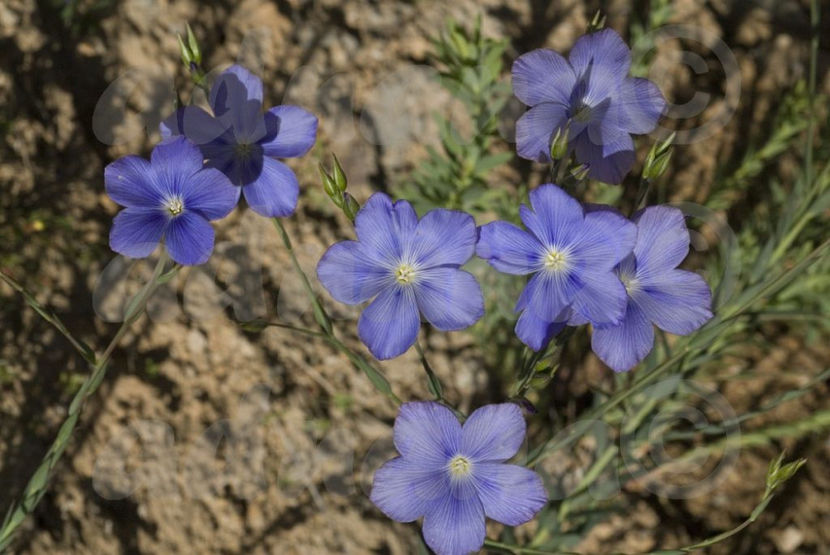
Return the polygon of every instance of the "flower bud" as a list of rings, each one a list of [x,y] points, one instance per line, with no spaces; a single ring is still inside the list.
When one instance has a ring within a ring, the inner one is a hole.
[[[327,195],[337,206],[342,208],[343,204],[343,198],[341,193],[338,189],[332,176],[327,172],[322,164],[319,164],[318,168],[320,173],[324,188]]]
[[[553,137],[551,142],[550,151],[550,155],[553,160],[560,160],[565,157],[568,151],[569,126],[567,125],[564,127],[559,127]]]
[[[334,163],[333,174],[333,180],[336,187],[338,191],[342,193],[346,191],[347,185],[347,179],[345,174],[341,166],[337,157],[333,154]]]
[[[348,193],[343,193],[343,210],[346,216],[353,222],[357,213],[360,209],[360,206],[356,200]]]

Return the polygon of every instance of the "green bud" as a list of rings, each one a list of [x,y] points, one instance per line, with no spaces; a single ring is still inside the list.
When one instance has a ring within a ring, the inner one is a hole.
[[[798,459],[792,462],[782,465],[785,454],[783,453],[772,461],[769,466],[766,478],[766,489],[768,493],[774,490],[789,479],[806,463],[806,459]]]
[[[337,157],[333,154],[334,163],[333,172],[333,177],[334,183],[338,190],[342,193],[346,191],[347,185],[347,179],[345,174],[341,166]]]
[[[186,46],[180,34],[177,33],[177,39],[179,44],[180,50],[181,58],[185,67],[189,69],[193,60],[192,55],[188,46]]]
[[[550,149],[550,155],[553,160],[560,160],[565,157],[568,151],[569,128],[568,124],[564,127],[559,127],[552,139]]]
[[[578,181],[581,181],[586,178],[590,168],[589,164],[580,164],[571,168],[570,171],[571,175]]]
[[[591,20],[588,24],[586,32],[591,33],[596,32],[601,30],[605,27],[606,21],[606,16],[602,14],[601,10],[597,10],[597,11]]]
[[[346,216],[353,222],[360,208],[360,206],[356,200],[348,193],[343,193],[343,210]]]
[[[337,206],[342,208],[342,195],[338,190],[334,180],[331,175],[327,172],[322,164],[319,164],[318,168],[320,173],[324,188],[327,195]]]
[[[202,60],[201,53],[197,40],[188,22],[186,26],[187,39],[188,45],[192,60],[196,65],[200,65]],[[181,44],[181,38],[180,41]]]
[[[672,133],[666,140],[654,144],[649,151],[644,164],[643,173],[643,178],[647,180],[653,180],[664,174],[671,159],[673,151],[672,144],[676,134]]]

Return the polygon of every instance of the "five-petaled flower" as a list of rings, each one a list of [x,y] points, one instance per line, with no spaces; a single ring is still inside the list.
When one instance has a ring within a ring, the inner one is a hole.
[[[616,270],[627,290],[628,298],[625,315],[622,321],[616,326],[595,327],[592,338],[592,350],[615,371],[625,371],[636,365],[651,351],[654,340],[653,324],[667,332],[684,336],[697,329],[711,318],[711,292],[706,282],[698,274],[676,268],[688,255],[690,239],[683,215],[679,209],[665,206],[653,206],[642,211],[633,217],[637,227],[637,237],[633,252],[622,261]]]
[[[415,343],[420,326],[420,313],[435,327],[443,331],[463,329],[473,324],[484,314],[483,297],[479,284],[471,274],[459,268],[475,254],[476,228],[473,218],[464,212],[441,209],[430,210],[420,221],[410,203],[402,200],[393,203],[387,195],[376,192],[354,218],[358,241],[343,241],[330,247],[318,263],[317,274],[322,284],[337,301],[349,304],[359,304],[375,297],[362,313],[358,323],[359,336],[377,359],[387,359],[399,356]]]
[[[200,150],[186,139],[181,137],[160,143],[153,149],[150,161],[136,156],[127,156],[114,161],[105,168],[105,184],[108,195],[125,208],[115,216],[110,235],[110,245],[114,251],[135,258],[148,257],[162,239],[172,260],[185,265],[197,265],[207,261],[213,249],[215,232],[209,221],[223,218],[232,211],[239,196],[224,174],[215,169],[205,168]]]
[[[263,113],[263,90],[261,80],[241,66],[234,65],[222,73],[211,88],[209,100],[213,115],[198,107],[190,106],[180,109],[164,121],[161,126],[162,136],[184,135],[200,147],[209,165],[223,171],[235,186],[240,187],[250,208],[265,217],[283,217],[291,215],[296,208],[299,191],[298,179],[290,168],[276,159],[302,156],[313,146],[316,139],[318,120],[313,114],[297,106],[283,105],[274,107]]]
[[[623,319],[626,306],[626,289],[613,269],[632,251],[636,238],[636,226],[611,209],[584,210],[582,205],[555,185],[545,184],[530,192],[532,210],[525,205],[520,206],[520,217],[528,231],[506,222],[498,221],[480,227],[477,254],[503,273],[532,276],[517,302],[516,311],[522,311],[516,326],[516,333],[523,342],[538,351],[568,322],[584,319],[597,326],[617,324]]]
[[[657,86],[649,80],[628,77],[632,54],[615,30],[607,29],[580,37],[574,45],[567,60],[554,51],[543,49],[534,50],[519,57],[513,64],[512,77],[514,94],[525,104],[532,108],[517,121],[516,137],[518,154],[523,158],[544,162],[550,161],[551,140],[558,128],[567,129],[569,149],[574,152],[579,163],[588,164],[588,176],[607,183],[620,183],[634,163],[634,145],[630,135],[649,133],[654,129],[667,104]]]
[[[427,545],[439,555],[460,555],[480,550],[485,538],[485,516],[507,525],[516,526],[529,521],[547,503],[547,495],[540,477],[530,469],[505,462],[516,454],[524,440],[526,425],[518,406],[511,403],[488,405],[475,410],[462,426],[450,410],[436,402],[411,402],[402,405],[394,425],[394,442],[400,456],[387,462],[375,472],[371,496],[371,501],[392,519],[401,522],[411,522],[423,516],[423,532]]]

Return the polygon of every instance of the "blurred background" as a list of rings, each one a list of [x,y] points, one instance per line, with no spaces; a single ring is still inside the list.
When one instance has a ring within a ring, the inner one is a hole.
[[[817,169],[829,158],[826,101],[808,102],[810,15],[808,2],[793,0],[536,1],[249,0],[202,3],[191,0],[4,0],[0,5],[0,264],[90,345],[104,346],[116,329],[125,294],[150,273],[153,264],[117,258],[108,247],[109,226],[118,207],[104,194],[103,167],[120,155],[148,154],[177,96],[200,103],[181,61],[176,36],[189,22],[202,47],[206,71],[241,62],[264,79],[266,107],[291,102],[320,116],[318,144],[306,157],[289,161],[302,186],[299,210],[286,223],[304,267],[311,273],[328,244],[353,235],[347,219],[327,201],[316,167],[336,152],[349,178],[349,190],[362,203],[374,190],[411,198],[421,208],[449,204],[472,211],[480,224],[513,213],[520,193],[546,180],[546,168],[511,156],[515,120],[525,109],[509,95],[509,66],[519,54],[543,46],[566,53],[598,8],[634,48],[634,72],[657,82],[672,106],[660,129],[640,141],[636,174],[623,187],[591,186],[588,198],[631,205],[640,166],[650,144],[679,129],[678,144],[667,173],[655,185],[653,201],[688,202],[696,221],[690,265],[728,290],[759,257],[799,176],[807,123],[816,122]],[[272,224],[243,208],[217,224],[217,250],[207,266],[184,272],[157,293],[144,317],[116,352],[109,375],[86,411],[47,494],[16,540],[18,553],[424,553],[417,526],[392,523],[369,503],[372,471],[394,453],[390,428],[396,409],[341,355],[321,341],[241,323],[273,318],[295,325],[314,321]],[[686,545],[737,526],[749,516],[763,493],[768,463],[782,451],[809,461],[752,526],[710,549],[716,553],[826,553],[830,546],[830,400],[827,306],[830,288],[825,258],[798,289],[783,291],[771,304],[801,317],[751,319],[683,380],[710,393],[673,400],[705,420],[738,422],[744,439],[727,464],[697,462],[683,473],[713,486],[674,496],[634,480],[592,494],[590,514],[551,524],[559,548],[586,553],[650,551]],[[48,448],[88,370],[83,360],[9,288],[0,284],[0,507],[4,513]],[[465,411],[509,396],[519,355],[508,312],[516,282],[491,287],[490,317],[468,332],[422,334],[447,399]],[[616,377],[591,354],[584,329],[565,350],[561,366],[528,396],[540,412],[530,419],[530,443],[535,446],[632,378]],[[552,492],[572,493],[602,448],[589,436],[549,456],[543,466]],[[413,352],[380,366],[402,399],[430,398],[417,355]],[[454,70],[464,65],[492,74],[483,82],[495,118],[476,119],[476,99],[453,88]],[[829,93],[830,5],[824,1],[816,89]],[[322,295],[345,341],[357,349],[356,314]],[[794,252],[827,237],[826,206],[788,247]],[[458,166],[476,148],[492,157],[459,178]],[[507,533],[521,540],[536,535],[543,519]],[[683,439],[682,452],[707,443],[694,433]],[[452,52],[468,49],[469,59],[452,59]],[[448,155],[459,141],[460,160]],[[499,279],[480,267],[482,279]],[[502,530],[490,522],[491,538]]]

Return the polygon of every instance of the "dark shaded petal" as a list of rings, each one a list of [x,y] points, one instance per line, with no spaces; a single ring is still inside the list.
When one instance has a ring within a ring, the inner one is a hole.
[[[358,331],[361,339],[377,359],[382,360],[393,358],[402,354],[412,346],[416,340],[420,325],[419,314],[414,294],[411,289],[394,286],[382,290],[375,299],[361,314],[358,324]]]
[[[264,118],[267,134],[260,142],[266,155],[280,158],[299,157],[308,152],[313,146],[316,140],[318,118],[308,111],[300,107],[291,105],[282,105],[270,109],[265,114]]]
[[[355,219],[355,230],[359,240],[392,264],[398,263],[409,248],[418,222],[417,215],[409,202],[403,200],[393,203],[385,193],[374,193],[359,211]]]
[[[638,279],[639,290],[633,296],[635,302],[650,320],[660,328],[667,332],[678,335],[686,335],[696,330],[712,317],[711,306],[711,293],[708,285],[703,278],[696,273],[675,269],[656,275],[649,276],[647,280]]]
[[[127,207],[160,208],[163,202],[165,191],[160,188],[150,162],[137,156],[126,156],[118,159],[106,166],[104,174],[106,191],[112,200],[121,205]]]
[[[210,223],[202,216],[194,212],[185,211],[171,220],[165,235],[165,244],[170,255],[173,260],[183,265],[198,265],[207,262],[213,249],[214,243],[214,230]]]
[[[255,101],[262,105],[263,95],[263,89],[261,79],[240,65],[233,65],[218,76],[210,91],[210,104],[216,116],[221,117],[238,107],[242,106],[248,101]]]
[[[647,280],[650,275],[657,275],[675,268],[685,259],[689,252],[690,238],[683,213],[677,208],[666,206],[651,206],[639,212],[634,218],[637,228],[637,240],[634,250],[638,278]]]
[[[450,459],[458,452],[461,444],[462,428],[456,416],[446,407],[436,402],[428,401],[403,403],[395,420],[393,431],[395,446],[403,457],[416,463],[423,469],[446,470]]]
[[[645,134],[654,130],[660,117],[666,108],[666,102],[657,85],[647,79],[637,78],[626,78],[612,97],[610,105],[603,117],[609,123],[620,129],[633,134]]]
[[[435,209],[430,211],[418,222],[411,243],[411,251],[406,255],[422,267],[432,267],[442,265],[462,266],[474,255],[477,236],[475,222],[472,216],[464,212],[444,209]]]
[[[600,145],[594,144],[590,139],[588,133],[581,133],[573,142],[578,162],[589,165],[588,177],[610,184],[620,184],[624,177],[632,168],[635,159],[633,142],[629,134],[622,134],[617,141]]]
[[[480,462],[502,462],[514,456],[518,451],[524,441],[526,430],[526,424],[520,408],[515,403],[502,403],[482,406],[474,411],[465,422],[462,429],[462,440],[461,453],[473,460],[473,468],[477,468]]]
[[[509,274],[524,275],[537,271],[540,267],[540,259],[543,248],[540,242],[532,235],[510,223],[501,221],[497,221],[482,226],[479,230],[479,237],[476,247],[476,254],[498,270]]]
[[[378,265],[365,251],[360,243],[353,241],[343,241],[330,246],[317,265],[317,277],[326,289],[337,301],[352,305],[365,302],[380,292],[384,284],[393,284],[393,279],[388,269]]]
[[[512,68],[512,85],[515,96],[526,105],[533,106],[545,102],[551,102],[558,103],[564,106],[568,105],[571,92],[576,82],[576,77],[569,63],[560,54],[548,49],[537,49],[522,55],[514,61]]]
[[[592,349],[599,358],[616,372],[626,371],[632,368],[647,356],[653,347],[654,337],[653,325],[635,302],[628,302],[624,318],[619,324],[615,326],[594,328],[592,338]]]
[[[535,351],[538,351],[545,347],[555,335],[559,333],[565,326],[566,322],[552,322],[544,320],[535,315],[534,311],[526,309],[521,314],[515,326],[515,333],[523,343]],[[572,325],[577,325],[570,322],[567,322]]]
[[[371,501],[388,517],[399,522],[411,522],[422,516],[449,494],[448,476],[446,472],[422,467],[417,460],[398,457],[387,462],[375,472],[370,497]]]
[[[516,146],[519,156],[526,159],[545,163],[550,161],[550,144],[553,133],[566,122],[567,118],[566,108],[562,104],[546,102],[536,105],[522,115],[516,123]]]
[[[205,168],[191,175],[183,185],[182,198],[185,209],[197,212],[209,220],[214,220],[223,218],[229,214],[237,204],[240,194],[240,188],[232,185],[226,175],[216,169],[210,168]]]
[[[625,287],[615,273],[608,271],[592,271],[584,267],[580,273],[582,287],[573,295],[573,309],[587,319],[595,326],[617,325],[624,316],[628,298]]]
[[[155,249],[162,237],[168,223],[168,217],[161,209],[155,208],[151,209],[143,208],[128,208],[116,214],[110,233],[110,246],[116,252],[132,258],[142,258],[150,255]]]
[[[524,224],[537,238],[546,247],[566,248],[577,238],[582,231],[584,215],[583,209],[579,202],[574,199],[557,186],[552,184],[544,184],[532,190],[529,194],[532,211],[524,205],[520,207],[520,216]]]
[[[248,204],[254,212],[266,217],[284,217],[292,215],[297,205],[299,190],[299,185],[295,174],[288,166],[281,162],[265,156],[262,160],[262,168],[258,177],[242,187],[243,193]]]
[[[541,477],[535,472],[525,467],[510,464],[490,463],[481,463],[474,466],[474,478],[476,490],[483,505],[486,516],[506,525],[517,526],[529,521],[544,507],[548,499]]]
[[[448,495],[425,515],[423,523],[423,535],[428,546],[438,555],[466,555],[472,552],[476,552],[482,547],[485,537],[485,517],[483,507],[477,495],[473,495],[457,497],[453,495]]]
[[[480,286],[474,276],[465,271],[450,267],[436,267],[418,271],[416,282],[414,286],[415,296],[419,309],[430,323],[437,328],[444,331],[459,330],[471,326],[484,315],[484,301]]]
[[[569,54],[569,61],[576,75],[581,76],[590,70],[590,88],[596,88],[596,94],[602,99],[626,78],[630,69],[631,57],[628,47],[619,35],[613,29],[607,28],[600,31],[584,35],[577,40]]]
[[[160,123],[161,136],[165,139],[175,136],[183,135],[196,145],[201,146],[214,141],[222,136],[230,127],[197,106],[187,106],[178,109]]]

